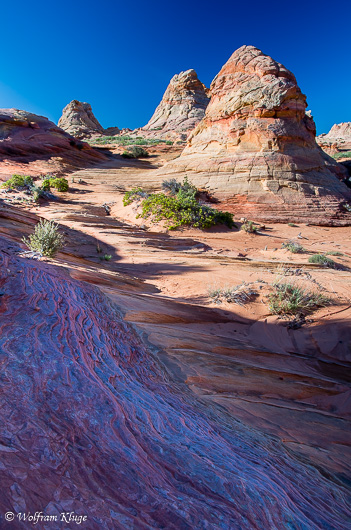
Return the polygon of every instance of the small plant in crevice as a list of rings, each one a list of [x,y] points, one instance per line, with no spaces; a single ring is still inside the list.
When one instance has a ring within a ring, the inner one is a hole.
[[[39,253],[41,256],[52,257],[57,251],[61,249],[64,243],[64,238],[62,234],[60,234],[58,225],[52,221],[43,219],[35,226],[34,233],[27,238],[25,236],[22,240],[31,251]]]
[[[310,256],[308,260],[309,263],[318,264],[324,267],[332,268],[336,268],[336,263],[325,255],[323,254],[315,254],[311,256]]]
[[[286,242],[282,243],[282,248],[289,250],[292,253],[301,253],[305,252],[305,248],[299,243],[293,240],[289,240]]]

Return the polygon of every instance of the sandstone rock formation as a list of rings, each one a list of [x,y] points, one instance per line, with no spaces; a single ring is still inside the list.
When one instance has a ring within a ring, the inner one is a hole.
[[[26,173],[32,175],[31,166],[37,174],[52,170],[58,172],[63,169],[72,169],[90,166],[106,159],[105,156],[85,143],[75,139],[46,118],[19,109],[0,109],[0,173],[8,173],[7,169],[11,166],[14,173],[17,165],[24,164]]]
[[[329,154],[333,154],[337,152],[344,151],[351,151],[351,122],[345,122],[338,124],[334,124],[328,133],[317,136],[316,140],[318,144],[323,150]]]
[[[204,118],[190,135],[187,146],[180,157],[159,170],[166,176],[182,178],[186,172],[191,181],[200,187],[206,187],[227,201],[227,208],[239,215],[264,220],[285,221],[295,219],[329,224],[346,222],[345,217],[349,217],[342,205],[350,196],[346,186],[339,181],[345,174],[345,170],[321,150],[315,142],[315,122],[306,112],[306,97],[302,94],[293,74],[282,65],[252,46],[242,46],[232,55],[211,84],[211,99]]]
[[[208,90],[199,80],[195,71],[191,69],[176,75],[172,78],[161,101],[147,125],[142,128],[140,132],[147,132],[156,136],[166,138],[179,138],[185,140],[188,134],[201,120],[204,117],[206,108],[209,102]]]
[[[90,104],[89,103],[72,100],[64,109],[61,118],[59,119],[58,126],[76,138],[81,139],[90,137],[93,135],[100,135],[104,134],[104,130],[94,115]]]

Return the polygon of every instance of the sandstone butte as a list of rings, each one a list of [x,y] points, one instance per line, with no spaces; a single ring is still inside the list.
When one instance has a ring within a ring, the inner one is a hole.
[[[333,154],[337,152],[344,151],[351,151],[351,122],[345,122],[338,124],[334,124],[328,133],[317,136],[316,140],[319,146],[325,151],[329,154]]]
[[[111,127],[105,131],[94,115],[90,104],[85,102],[81,102],[77,100],[72,100],[63,110],[61,118],[59,119],[58,126],[65,131],[76,138],[80,139],[89,138],[93,136],[100,136],[106,134],[119,134],[119,129],[115,127]]]
[[[346,170],[321,150],[315,139],[315,125],[312,117],[306,114],[306,96],[302,94],[293,74],[282,65],[253,46],[245,45],[236,50],[212,82],[210,90],[211,99],[203,119],[189,136],[187,145],[180,157],[170,162],[158,171],[165,179],[173,177],[181,179],[186,175],[196,186],[208,189],[225,202],[226,208],[237,215],[268,221],[283,222],[294,220],[324,224],[346,224],[351,222],[351,217],[343,205],[351,199],[350,191],[340,180],[346,176]]]
[[[204,117],[206,108],[209,102],[208,89],[201,83],[194,69],[190,69],[174,76],[171,80],[161,101],[147,125],[138,131],[153,136],[174,139],[186,140],[188,134]]]
[[[21,110],[15,109],[0,109],[0,173],[7,174],[18,171],[23,171],[27,174],[39,174],[53,171],[57,173],[94,165],[105,160],[107,157],[87,144],[76,139],[44,117]]]

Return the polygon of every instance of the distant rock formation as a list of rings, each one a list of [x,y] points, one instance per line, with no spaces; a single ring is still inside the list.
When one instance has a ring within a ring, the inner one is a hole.
[[[178,137],[185,140],[188,134],[204,117],[206,108],[209,102],[208,90],[199,80],[195,71],[191,69],[176,75],[172,78],[161,101],[147,125],[142,128],[140,132],[154,133],[155,136],[166,138],[173,138]]]
[[[316,140],[318,144],[323,150],[329,154],[333,154],[337,152],[344,151],[351,151],[351,122],[345,122],[338,124],[334,124],[328,133],[317,136]]]
[[[105,133],[103,128],[94,115],[90,104],[85,102],[81,102],[77,100],[72,100],[64,109],[61,118],[59,119],[58,126],[62,129],[76,138],[81,139],[90,137],[93,135],[101,135]]]
[[[75,139],[46,118],[19,109],[0,109],[0,173],[7,173],[11,165],[24,164],[26,173],[31,175],[31,168],[35,169],[36,173],[51,171],[57,172],[89,166],[106,159],[105,156],[85,143]]]
[[[206,187],[226,201],[226,207],[236,214],[257,219],[284,222],[289,220],[310,221],[322,224],[338,224],[351,221],[351,217],[343,207],[343,203],[351,197],[347,188],[337,177],[341,179],[345,176],[345,169],[323,152],[315,142],[315,122],[306,112],[306,97],[302,94],[293,74],[282,65],[252,46],[242,46],[232,55],[211,84],[211,99],[203,119],[189,137],[187,146],[180,157],[170,162],[160,170],[166,176],[182,178],[186,172],[190,181],[200,187]]]

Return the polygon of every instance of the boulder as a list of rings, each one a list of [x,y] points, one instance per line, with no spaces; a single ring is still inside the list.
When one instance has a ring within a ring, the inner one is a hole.
[[[232,55],[211,84],[211,99],[203,119],[189,136],[187,145],[180,157],[170,162],[159,171],[167,178],[183,178],[185,174],[197,187],[206,188],[223,200],[227,209],[238,215],[268,221],[286,222],[291,220],[314,222],[318,224],[342,224],[350,222],[351,218],[343,204],[351,199],[349,190],[340,180],[345,177],[345,169],[321,150],[315,140],[315,125],[313,119],[306,111],[306,97],[301,91],[293,74],[282,65],[253,46],[242,46]]]
[[[59,119],[58,126],[62,129],[76,138],[80,139],[84,138],[88,138],[95,135],[101,135],[105,133],[103,128],[94,115],[90,104],[85,102],[81,102],[77,100],[72,100],[64,109],[61,118]]]
[[[339,152],[346,151],[351,151],[351,122],[345,122],[338,124],[334,124],[328,133],[317,136],[316,140],[318,144],[323,150],[329,154],[333,154]]]
[[[199,80],[194,69],[190,69],[174,76],[171,80],[161,101],[147,125],[137,132],[145,133],[146,132],[154,136],[173,139],[177,138],[185,140],[188,134],[204,117],[206,108],[209,102],[208,90]]]

